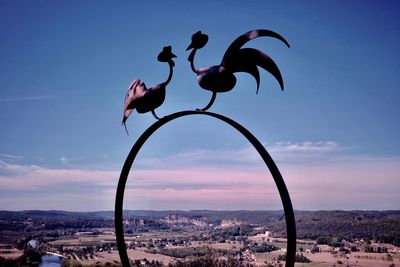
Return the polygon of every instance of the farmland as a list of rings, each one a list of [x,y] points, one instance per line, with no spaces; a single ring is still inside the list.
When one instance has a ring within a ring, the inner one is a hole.
[[[281,211],[165,211],[161,212],[149,211],[126,211],[124,219],[125,240],[127,252],[134,266],[180,266],[191,261],[206,261],[210,263],[217,262],[221,266],[280,266],[284,263],[286,247],[285,226]],[[119,266],[119,257],[111,212],[83,213],[67,213],[59,211],[43,212],[28,211],[26,212],[0,212],[1,262],[8,264],[12,261],[35,259],[37,253],[53,253],[64,257],[64,266],[93,266],[112,265]],[[298,234],[297,245],[297,266],[377,266],[400,266],[399,236],[400,212],[393,211],[381,212],[365,211],[339,211],[303,212],[296,212]]]

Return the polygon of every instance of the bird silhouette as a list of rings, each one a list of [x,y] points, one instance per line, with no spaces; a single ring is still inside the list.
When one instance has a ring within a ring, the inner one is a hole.
[[[260,76],[258,67],[262,68],[273,75],[279,83],[282,90],[284,89],[283,80],[279,69],[273,60],[266,54],[254,48],[241,48],[249,41],[258,37],[272,37],[281,41],[289,47],[289,43],[280,35],[272,31],[263,29],[250,31],[240,36],[232,42],[226,51],[220,64],[209,67],[196,69],[194,65],[194,58],[197,51],[205,46],[208,40],[208,36],[199,31],[192,35],[192,41],[186,50],[192,50],[188,58],[193,72],[197,74],[197,80],[199,85],[204,89],[211,91],[213,93],[210,101],[207,106],[199,110],[206,111],[211,107],[215,100],[217,92],[227,92],[233,89],[236,83],[236,78],[233,73],[240,72],[246,72],[250,74],[256,79],[257,85],[256,95],[258,93],[260,81]]]
[[[170,69],[169,75],[166,81],[157,85],[147,89],[143,81],[137,79],[132,81],[129,87],[125,98],[124,107],[124,112],[122,122],[127,132],[126,125],[126,121],[135,108],[138,113],[145,113],[151,111],[153,115],[156,119],[159,119],[154,110],[159,107],[164,101],[166,92],[166,87],[172,78],[173,72],[173,68],[175,65],[174,61],[171,59],[176,57],[172,52],[171,46],[165,46],[159,54],[157,58],[159,62],[168,62]]]

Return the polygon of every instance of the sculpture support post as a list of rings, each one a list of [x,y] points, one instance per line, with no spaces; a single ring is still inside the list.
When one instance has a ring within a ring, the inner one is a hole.
[[[139,138],[133,146],[126,160],[122,169],[117,189],[115,207],[115,225],[117,244],[122,266],[127,267],[131,265],[127,254],[123,230],[123,201],[125,188],[128,176],[133,163],[139,151],[149,137],[161,127],[167,123],[178,118],[190,115],[204,115],[216,118],[228,124],[240,132],[254,147],[262,158],[269,170],[277,186],[282,202],[285,215],[287,232],[287,248],[286,267],[293,267],[295,262],[296,246],[296,234],[295,219],[292,205],[290,197],[282,176],[272,158],[262,144],[245,128],[238,123],[224,116],[215,113],[198,111],[180,111],[162,118],[149,127]]]

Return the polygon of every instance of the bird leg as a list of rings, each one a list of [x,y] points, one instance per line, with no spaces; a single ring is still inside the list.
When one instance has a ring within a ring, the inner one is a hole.
[[[160,119],[156,114],[154,110],[151,110],[151,112],[155,119],[160,120]]]
[[[217,92],[213,91],[213,92],[210,102],[202,109],[196,109],[199,111],[207,111],[213,104],[216,98]]]

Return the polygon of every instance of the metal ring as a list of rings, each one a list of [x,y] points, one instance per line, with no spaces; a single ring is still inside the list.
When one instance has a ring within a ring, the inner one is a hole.
[[[286,267],[293,267],[295,262],[296,250],[296,232],[295,219],[292,205],[288,191],[280,172],[270,155],[261,143],[245,128],[233,120],[219,114],[201,111],[181,111],[166,116],[156,122],[152,125],[141,135],[133,146],[127,157],[122,169],[117,187],[115,207],[115,231],[118,249],[122,266],[127,267],[131,266],[127,253],[126,248],[123,230],[123,201],[125,188],[128,176],[133,163],[138,153],[148,138],[162,126],[169,122],[178,118],[190,115],[204,115],[216,118],[227,123],[241,133],[253,146],[262,158],[269,170],[274,180],[279,192],[283,206],[286,221],[287,235],[287,246]]]

